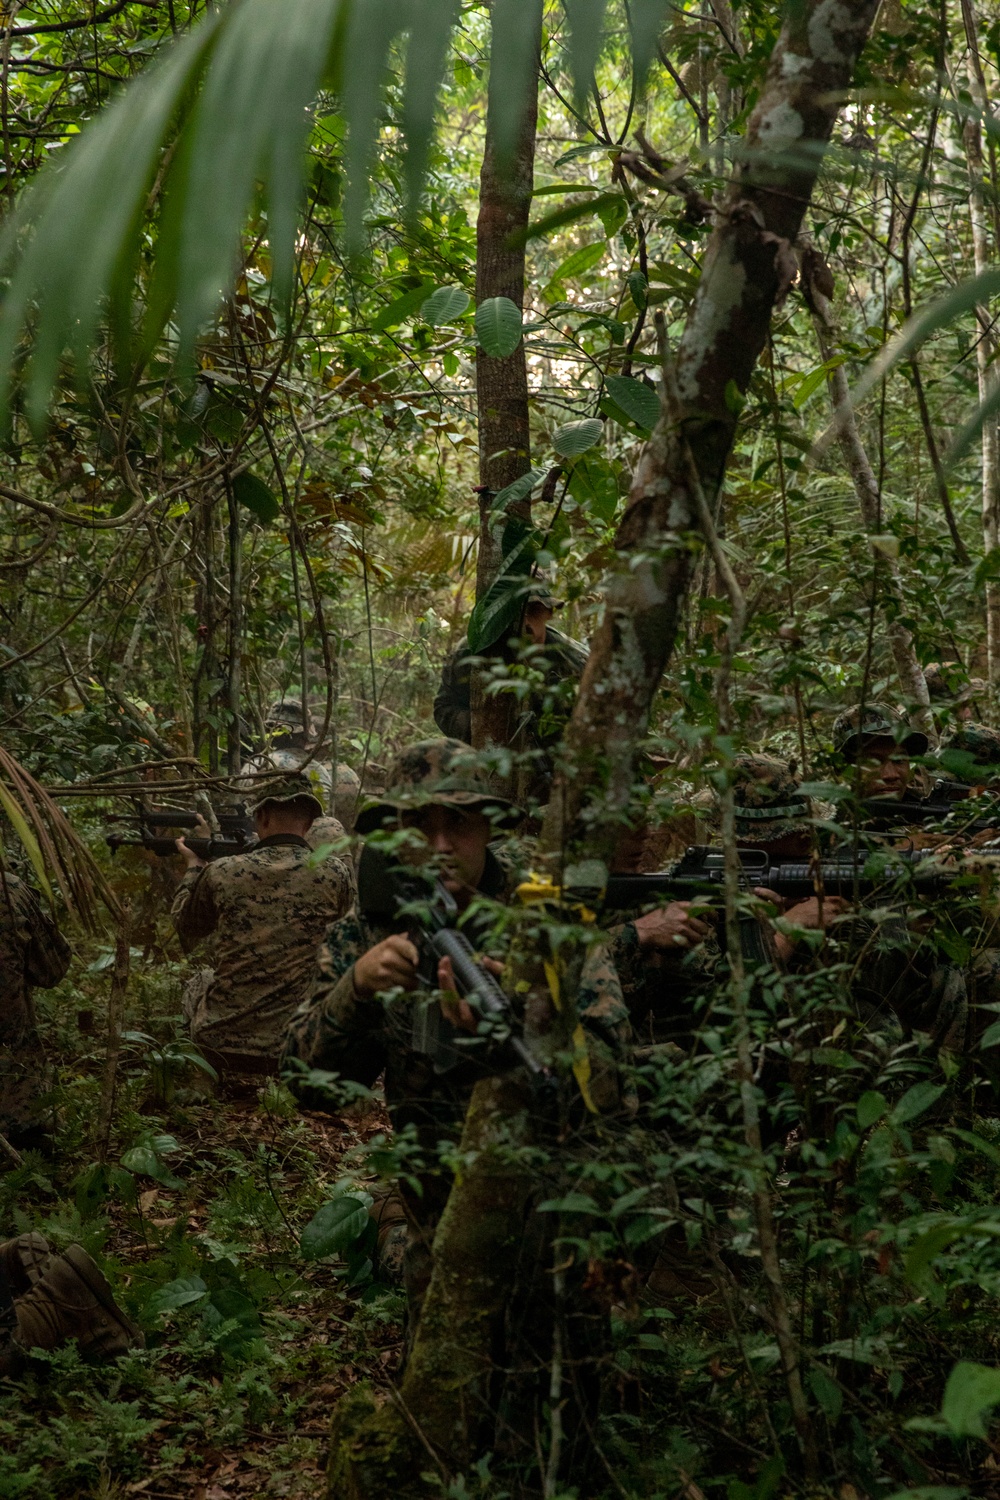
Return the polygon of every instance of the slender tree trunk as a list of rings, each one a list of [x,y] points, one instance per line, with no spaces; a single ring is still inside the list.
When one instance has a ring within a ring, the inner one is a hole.
[[[227,732],[227,771],[232,776],[238,775],[241,767],[241,660],[243,633],[242,606],[242,537],[238,504],[234,495],[231,482],[227,477],[229,577],[228,651],[226,692],[229,717]]]
[[[847,376],[843,364],[828,372],[827,382],[840,449],[853,484],[865,530],[872,536],[878,535],[882,528],[879,485],[860,434],[850,396]],[[882,565],[889,605],[887,632],[900,684],[907,699],[920,706],[922,722],[933,731],[929,710],[930,701],[924,673],[914,649],[912,635],[899,617],[902,601],[902,582],[898,563],[894,557],[886,557]],[[828,364],[835,355],[836,331],[831,301],[817,283],[818,266],[814,250],[803,255],[802,275],[807,301],[811,310],[822,361]]]
[[[538,96],[536,83],[528,89],[517,147],[512,162],[500,162],[496,146],[496,95],[492,82],[488,100],[477,234],[476,303],[501,295],[524,308],[525,249],[523,243],[511,243],[528,225],[532,196]],[[500,532],[491,528],[491,497],[530,469],[530,413],[524,342],[509,357],[488,357],[481,349],[477,355],[477,399],[480,484],[480,530],[477,569],[477,598],[483,597],[498,574],[502,563]],[[472,685],[472,739],[475,746],[510,743],[516,706],[512,695],[485,696],[481,676],[476,673]],[[530,497],[509,508],[508,514],[531,520]],[[540,12],[538,8],[535,53],[540,53]]]
[[[631,792],[636,748],[646,730],[650,706],[672,650],[692,565],[687,538],[697,527],[696,508],[681,435],[688,443],[708,504],[714,505],[725,473],[736,426],[732,389],[745,391],[768,334],[772,310],[783,299],[794,273],[793,245],[810,200],[823,146],[827,141],[876,8],[874,0],[811,0],[788,14],[747,131],[746,156],[727,193],[707,249],[702,277],[679,347],[676,364],[682,435],[664,412],[639,463],[615,547],[622,562],[607,580],[605,617],[594,638],[543,829],[542,842],[556,869],[569,850],[609,859]]]
[[[984,273],[991,263],[990,237],[984,191],[985,166],[980,118],[970,115],[963,125],[970,184],[970,218],[976,275]],[[984,553],[988,555],[1000,546],[1000,428],[996,414],[986,420],[982,430],[982,521]],[[990,716],[995,720],[1000,702],[1000,582],[991,578],[985,584],[987,665]],[[982,306],[976,308],[978,326],[976,347],[979,402],[987,401],[995,389],[998,376],[995,361],[996,343],[988,310]],[[979,51],[979,24],[973,0],[962,0],[962,11],[968,46],[968,80],[971,97],[978,111],[985,115],[989,107]]]

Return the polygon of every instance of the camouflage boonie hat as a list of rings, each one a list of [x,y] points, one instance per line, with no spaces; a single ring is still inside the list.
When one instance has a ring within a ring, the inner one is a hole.
[[[941,746],[941,752],[956,751],[971,755],[976,766],[984,768],[1000,768],[1000,730],[977,723],[965,723],[955,730]],[[956,773],[948,767],[948,774],[972,786],[983,779],[960,772]],[[994,776],[1000,776],[1000,770],[994,770]]]
[[[279,775],[267,782],[260,783],[251,800],[251,811],[255,813],[259,811],[267,804],[271,803],[281,806],[297,801],[307,801],[312,805],[314,818],[323,816],[324,808],[305,773]]]
[[[497,828],[512,827],[523,817],[522,810],[509,800],[494,793],[470,746],[456,739],[442,738],[422,741],[402,751],[388,768],[386,792],[361,808],[355,820],[355,831],[364,835],[380,827],[388,815],[435,805],[451,806],[484,812]]]
[[[757,754],[740,754],[735,758],[733,786],[737,837],[758,842],[770,842],[791,833],[810,831],[810,807],[787,763],[776,758]]]
[[[269,707],[265,717],[265,726],[281,726],[296,730],[304,730],[315,733],[316,725],[311,716],[304,716],[301,701],[285,699],[277,701]]]
[[[891,738],[910,755],[924,755],[929,747],[928,737],[921,731],[913,728],[899,712],[890,706],[876,703],[849,709],[839,715],[833,725],[833,749],[846,758],[855,757],[866,739]]]

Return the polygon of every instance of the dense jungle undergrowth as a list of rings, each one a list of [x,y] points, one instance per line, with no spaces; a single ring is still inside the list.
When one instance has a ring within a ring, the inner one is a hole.
[[[564,605],[554,624],[592,647],[588,672],[544,701],[556,787],[494,754],[491,768],[528,803],[525,856],[535,869],[605,866],[623,830],[644,832],[647,869],[701,840],[726,841],[736,752],[778,754],[810,793],[817,848],[858,782],[833,745],[834,716],[858,701],[893,704],[929,736],[916,784],[969,768],[938,753],[965,713],[995,727],[1000,713],[1000,459],[998,337],[1000,9],[970,0],[742,0],[399,0],[43,0],[0,7],[0,402],[0,825],[2,864],[38,885],[75,947],[68,978],[35,996],[47,1069],[49,1144],[0,1161],[0,1239],[32,1228],[93,1253],[147,1345],[105,1368],[60,1349],[0,1383],[0,1497],[323,1496],[332,1414],[362,1411],[366,1393],[416,1442],[410,1478],[422,1496],[563,1500],[1000,1500],[1000,1033],[995,870],[925,897],[879,974],[917,947],[926,972],[978,984],[982,1023],[963,1052],[937,1047],[933,1026],[895,1027],[870,952],[799,930],[795,960],[744,972],[732,945],[740,899],[718,904],[713,974],[689,966],[676,1038],[623,1068],[633,1113],[582,1124],[584,1086],[559,1057],[560,1115],[544,1138],[500,1142],[534,1184],[544,1308],[528,1364],[493,1371],[545,1389],[533,1409],[500,1403],[494,1439],[453,1464],[403,1402],[404,1297],[378,1267],[368,1201],[420,1167],[414,1136],[391,1130],[381,1089],[316,1078],[326,1109],[303,1109],[278,1077],[235,1098],[218,1093],[180,1013],[186,963],[168,918],[180,862],[104,845],[140,795],[207,808],[231,795],[278,698],[314,720],[317,755],[381,793],[394,754],[430,734],[441,667],[465,636],[493,662],[540,584]],[[508,741],[544,677],[523,639],[503,666],[509,693],[472,695],[475,746]],[[557,930],[574,980],[592,931],[575,907],[523,920],[522,978]],[[21,815],[39,802],[18,764],[44,786],[83,839],[70,860]],[[602,1333],[578,1364],[571,1328],[582,1298]],[[475,1156],[444,1140],[438,1152],[461,1195]],[[439,1380],[473,1426],[458,1374]],[[572,1037],[573,982],[559,1021]]]

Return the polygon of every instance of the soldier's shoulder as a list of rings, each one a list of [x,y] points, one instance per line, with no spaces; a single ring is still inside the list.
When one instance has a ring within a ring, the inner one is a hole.
[[[547,630],[547,644],[559,655],[574,666],[581,670],[586,663],[589,656],[589,650],[584,644],[551,626]]]

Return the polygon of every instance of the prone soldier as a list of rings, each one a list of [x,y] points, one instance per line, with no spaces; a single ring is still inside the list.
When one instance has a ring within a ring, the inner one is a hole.
[[[195,976],[184,995],[192,1036],[213,1063],[227,1075],[259,1076],[275,1070],[286,1024],[305,993],[312,971],[317,946],[330,921],[348,910],[355,892],[352,866],[334,855],[316,863],[307,835],[323,809],[306,778],[298,773],[278,779],[258,793],[254,814],[258,843],[246,853],[226,857],[206,865],[179,838],[177,845],[189,866],[177,890],[171,911],[184,951],[191,952],[204,938],[214,939],[214,967]]]

